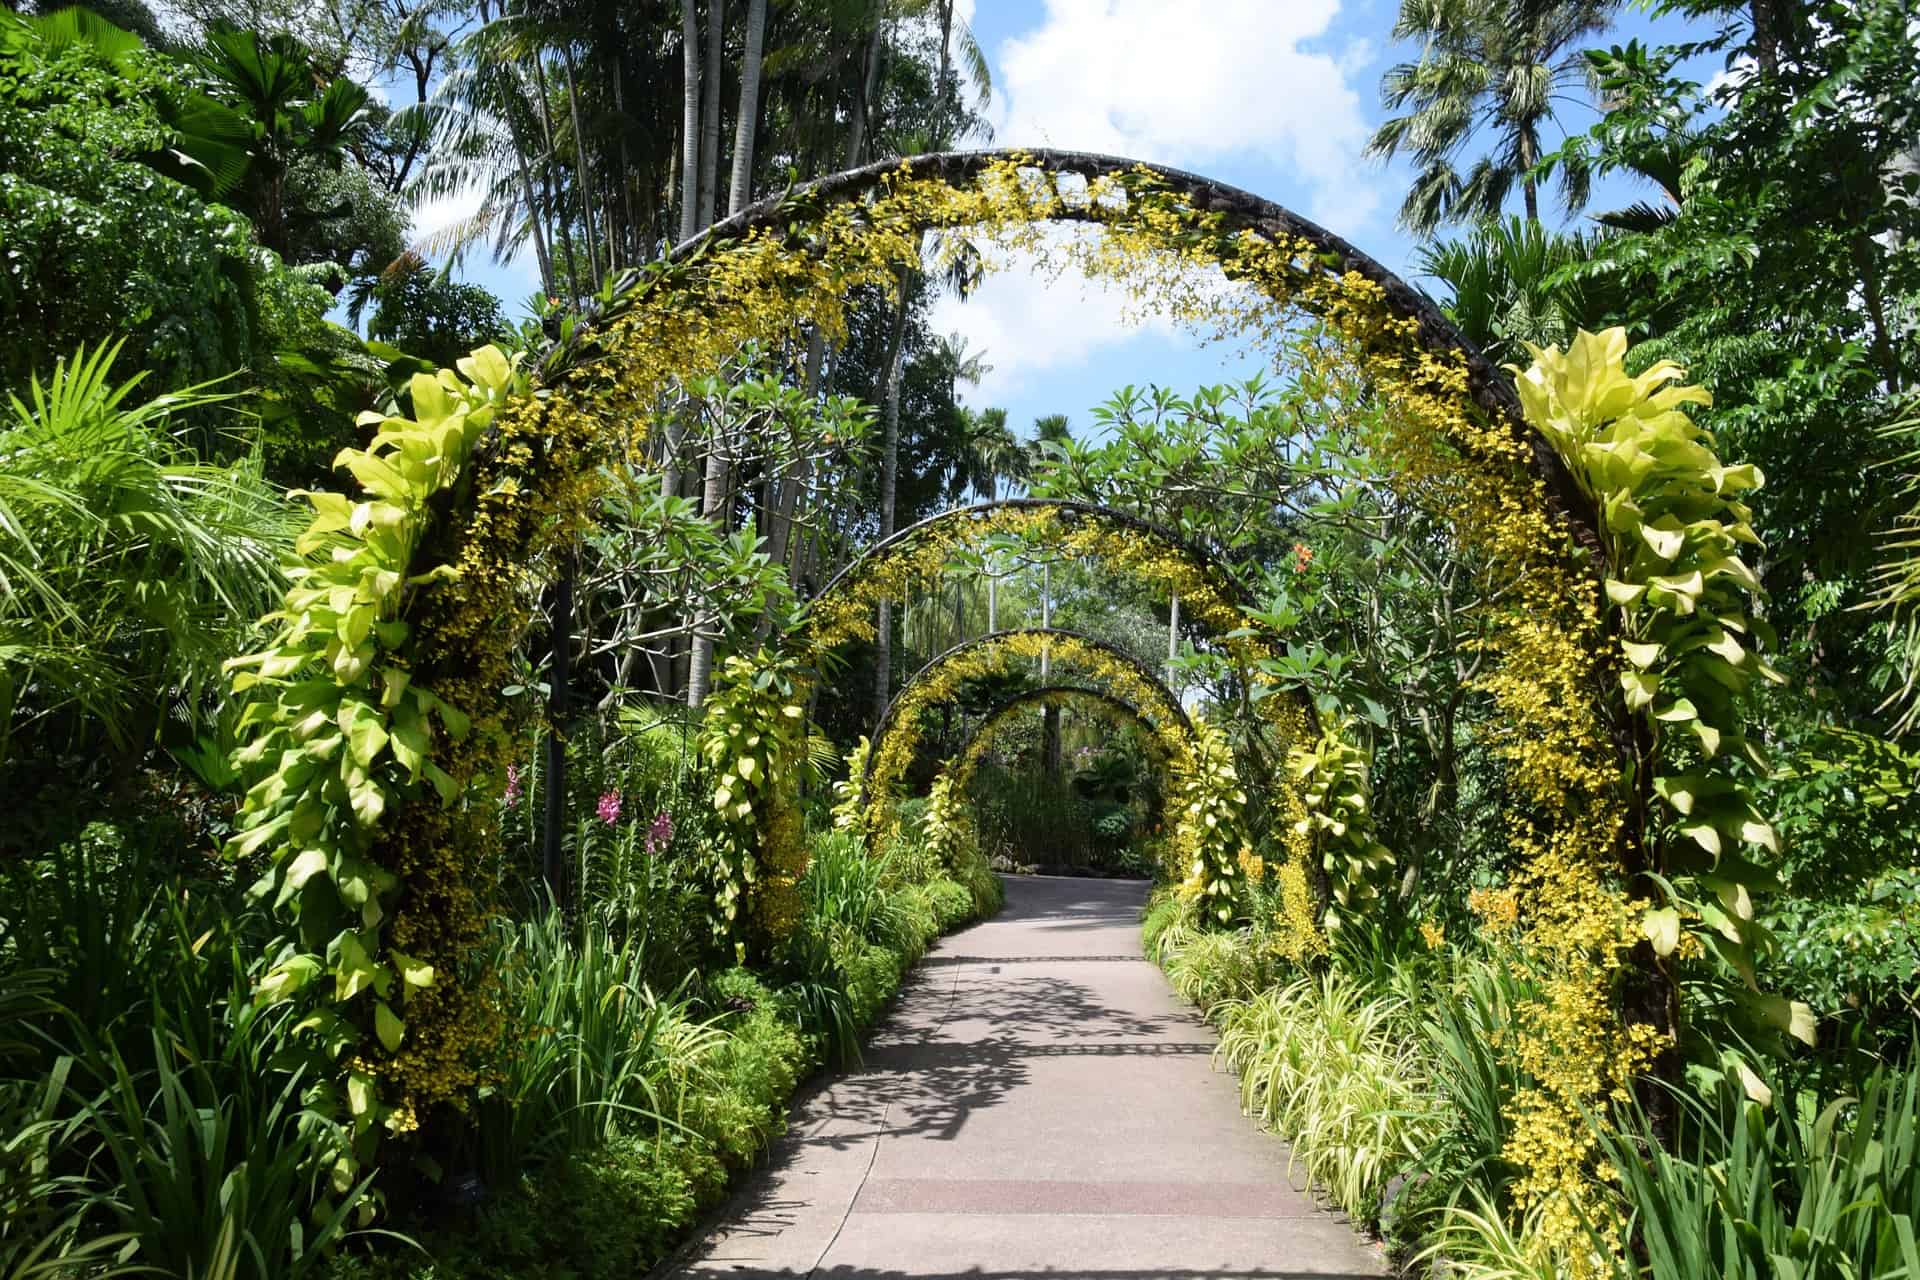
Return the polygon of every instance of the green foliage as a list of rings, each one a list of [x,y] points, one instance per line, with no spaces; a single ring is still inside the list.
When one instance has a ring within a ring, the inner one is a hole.
[[[1874,429],[1900,416],[1915,375],[1913,346],[1900,333],[1920,294],[1920,209],[1910,157],[1920,138],[1913,88],[1920,59],[1908,32],[1912,7],[1901,0],[1816,5],[1767,5],[1758,28],[1745,8],[1680,0],[1659,7],[1713,16],[1707,39],[1656,50],[1632,43],[1589,55],[1609,108],[1587,134],[1570,140],[1555,162],[1652,180],[1663,196],[1600,219],[1618,230],[1568,276],[1600,283],[1628,304],[1616,319],[1647,339],[1639,360],[1674,359],[1716,392],[1715,406],[1701,418],[1728,454],[1755,462],[1774,482],[1754,499],[1754,526],[1770,549],[1763,568],[1790,673],[1815,681],[1848,717],[1868,718],[1881,694],[1898,686],[1885,634],[1870,617],[1845,607],[1866,600],[1875,533],[1893,517],[1902,469],[1885,466],[1903,447]],[[1705,86],[1689,78],[1688,63],[1698,58],[1725,64],[1730,73]]]
[[[1214,1019],[1232,1016],[1230,1005],[1253,998],[1270,977],[1250,935],[1246,931],[1220,932],[1199,931],[1166,952],[1163,964],[1176,992]]]
[[[650,1121],[673,1118],[673,1110],[703,1058],[712,1051],[718,1031],[692,1022],[684,1000],[658,999],[646,984],[644,951],[634,940],[616,945],[603,930],[589,925],[577,933],[551,906],[503,935],[494,964],[511,1032],[497,1082],[481,1091],[479,1125],[488,1142],[487,1173],[495,1179],[507,1177],[543,1150],[583,1149]]]
[[[411,379],[412,418],[384,417],[368,449],[344,451],[340,461],[361,481],[366,498],[310,492],[315,517],[295,547],[310,560],[294,570],[270,648],[232,661],[234,693],[254,696],[240,723],[254,731],[235,761],[260,773],[243,803],[227,853],[238,859],[263,853],[272,861],[253,891],[294,926],[257,988],[263,1000],[312,1003],[314,1042],[329,1059],[375,1036],[390,1054],[404,1041],[406,997],[439,981],[431,966],[385,948],[381,931],[400,889],[398,878],[366,856],[382,815],[401,800],[433,790],[445,805],[458,799],[457,783],[435,760],[437,738],[463,739],[471,727],[467,715],[412,680],[402,656],[410,627],[401,619],[411,595],[451,570],[414,563],[431,518],[430,499],[457,483],[466,458],[504,401],[524,384],[516,369],[495,348],[482,348],[453,371]],[[386,1114],[364,1067],[348,1070],[342,1105],[362,1134]]]
[[[1394,867],[1391,853],[1374,837],[1369,780],[1370,754],[1348,737],[1352,726],[1328,722],[1316,744],[1296,746],[1289,755],[1288,768],[1300,789],[1305,815],[1294,828],[1318,856],[1332,898],[1322,920],[1329,935],[1337,935],[1344,925],[1367,912],[1380,896],[1381,883]]]
[[[1785,682],[1760,653],[1773,631],[1757,614],[1764,597],[1759,579],[1743,558],[1743,547],[1759,544],[1743,496],[1763,481],[1753,464],[1724,465],[1683,407],[1712,401],[1702,387],[1675,385],[1683,371],[1662,361],[1636,376],[1626,374],[1626,331],[1617,328],[1600,335],[1581,333],[1564,355],[1540,350],[1517,384],[1528,418],[1568,460],[1576,481],[1598,507],[1607,544],[1606,598],[1619,616],[1620,683],[1628,710],[1641,718],[1637,785],[1660,797],[1657,888],[1667,900],[1648,911],[1642,926],[1657,956],[1672,957],[1685,930],[1724,967],[1753,985],[1756,959],[1772,942],[1757,918],[1753,896],[1776,886],[1776,875],[1763,859],[1781,852],[1777,833],[1755,805],[1747,769],[1767,769],[1765,757],[1746,733],[1743,697],[1756,681]],[[1812,1042],[1812,1016],[1805,1003],[1756,995],[1738,1002],[1778,1031]]]
[[[1443,308],[1454,325],[1490,359],[1499,364],[1526,362],[1528,346],[1566,346],[1580,329],[1598,331],[1619,318],[1624,301],[1612,295],[1605,280],[1568,280],[1569,269],[1586,261],[1596,247],[1584,233],[1558,234],[1535,221],[1515,217],[1475,225],[1460,239],[1427,243],[1418,249],[1419,272],[1444,286]]]
[[[280,495],[263,482],[257,457],[222,466],[200,460],[176,438],[182,419],[197,410],[221,408],[228,398],[202,386],[139,401],[144,372],[114,384],[109,373],[123,349],[117,344],[82,350],[12,396],[0,425],[0,728],[0,761],[12,752],[87,753],[108,744],[136,758],[151,744],[169,700],[184,693],[190,702],[213,686],[221,662],[244,642],[258,613],[282,585],[279,561],[291,545],[292,518]]]
[[[70,1275],[72,1266],[107,1266],[110,1254],[131,1268],[181,1275],[256,1277],[309,1274],[370,1209],[367,1175],[343,1155],[344,1142],[325,1117],[307,1113],[302,1096],[313,1082],[290,1057],[287,1013],[255,1006],[250,989],[259,924],[221,883],[181,878],[158,852],[102,823],[53,856],[10,862],[3,897],[32,916],[0,922],[0,1111],[22,1124],[0,1143],[0,1196],[31,1193],[38,1199],[25,1222],[47,1232],[44,1243],[0,1230],[0,1273]]]
[[[1848,1276],[1882,1280],[1920,1276],[1920,1068],[1911,1065],[1874,1070],[1856,1097],[1806,1101],[1798,1111],[1777,1107],[1769,1111],[1743,1099],[1688,1100],[1686,1120],[1692,1136],[1671,1149],[1652,1134],[1645,1122],[1603,1140],[1621,1176],[1620,1189],[1643,1258],[1619,1260],[1616,1274],[1635,1280],[1690,1280],[1694,1277]]]
[[[439,365],[451,365],[472,349],[504,340],[508,328],[498,300],[480,286],[453,281],[410,252],[386,267],[376,278],[369,294],[375,307],[367,328],[369,337]]]
[[[154,168],[148,159],[174,149],[179,136],[164,118],[190,101],[181,77],[161,58],[142,50],[110,52],[91,40],[61,40],[45,28],[6,13],[0,19],[0,234],[8,255],[0,280],[0,318],[11,337],[0,357],[0,386],[16,386],[80,344],[123,333],[134,335],[128,355],[162,389],[232,372],[253,359],[252,297],[257,268],[245,223]]]
[[[943,771],[934,781],[921,822],[921,832],[927,846],[946,868],[956,868],[969,859],[978,856],[977,841],[964,797],[957,795],[950,769]]]
[[[754,929],[760,941],[778,941],[791,928],[789,894],[806,865],[807,854],[792,800],[797,762],[803,758],[801,671],[798,659],[761,652],[753,658],[729,656],[703,712],[698,751],[713,774],[712,807],[721,820],[722,832],[715,851],[718,856],[717,928],[728,934],[738,929],[742,907],[755,907]]]
[[[1362,1220],[1376,1219],[1387,1179],[1417,1159],[1447,1122],[1431,1093],[1419,1038],[1410,1034],[1410,1009],[1397,997],[1376,993],[1333,973],[1261,992],[1246,1003],[1229,1006],[1222,1020],[1220,1058],[1239,1075],[1243,1107],[1287,1138],[1294,1158],[1344,1211]]]

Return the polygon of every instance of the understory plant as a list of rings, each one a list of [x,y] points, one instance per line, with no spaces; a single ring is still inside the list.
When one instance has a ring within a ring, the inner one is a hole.
[[[1806,1095],[1790,1106],[1763,1107],[1731,1089],[1714,1096],[1683,1098],[1682,1138],[1669,1144],[1642,1113],[1604,1141],[1619,1176],[1619,1195],[1634,1248],[1614,1262],[1620,1280],[1685,1280],[1705,1276],[1758,1280],[1774,1277],[1858,1277],[1862,1280],[1911,1280],[1920,1274],[1920,1067],[1912,1062],[1875,1068],[1856,1095],[1827,1099]]]

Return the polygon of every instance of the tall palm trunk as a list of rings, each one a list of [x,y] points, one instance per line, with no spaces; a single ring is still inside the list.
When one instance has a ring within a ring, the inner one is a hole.
[[[714,434],[707,456],[702,495],[702,514],[724,537],[730,522],[728,518],[731,474],[730,461],[730,425],[723,420]],[[717,617],[709,612],[702,612],[695,620],[690,653],[686,701],[690,708],[698,709],[702,706],[710,688]]]
[[[576,168],[576,183],[580,194],[590,287],[597,285],[602,273],[602,261],[598,251],[586,138],[581,122],[572,53],[563,43],[561,50],[570,118],[573,132],[573,146]]]
[[[767,21],[766,0],[749,0],[745,44],[741,67],[741,78],[728,207],[729,216],[738,212],[749,202],[758,122],[763,52]]]
[[[547,229],[526,157],[526,147],[520,142],[518,129],[509,123],[515,160],[522,191],[522,197],[527,207],[530,229],[543,291],[549,297],[556,297],[556,285]]]
[[[571,301],[576,303],[584,296],[577,274],[578,259],[573,244],[567,215],[559,194],[561,186],[554,170],[557,154],[548,96],[548,89],[542,59],[536,54],[533,61],[535,76],[535,93],[542,128],[546,159],[544,184],[547,189],[563,252],[566,256],[567,279],[572,295]]]
[[[720,142],[720,95],[722,72],[725,0],[708,0],[706,15],[707,45],[705,52],[705,76],[702,88],[701,152],[698,205],[702,228],[715,221],[717,165]]]
[[[898,278],[898,297],[889,334],[883,407],[883,433],[879,539],[884,540],[894,532],[898,473],[900,403],[904,369],[903,348],[910,297],[908,271],[902,269]],[[876,632],[876,665],[872,721],[877,730],[891,695],[891,602],[883,600],[877,605]]]
[[[758,101],[766,21],[766,0],[750,0],[746,43],[743,56],[728,210],[729,216],[742,210],[750,193],[753,150],[758,121]],[[702,513],[708,520],[717,522],[724,535],[728,526],[727,511],[732,488],[731,442],[724,427],[714,438],[707,456],[703,484]],[[688,707],[700,708],[710,688],[717,620],[708,615],[697,624],[692,639],[687,696]],[[717,108],[707,127],[718,151]]]
[[[684,242],[693,238],[699,231],[699,178],[701,155],[701,84],[699,28],[695,0],[682,0],[683,80],[683,121],[682,125],[679,241]]]
[[[877,91],[884,30],[884,0],[873,0],[869,13],[870,27],[861,92],[856,100],[850,123],[846,164],[848,168],[857,167],[861,162],[870,130],[869,114]]]

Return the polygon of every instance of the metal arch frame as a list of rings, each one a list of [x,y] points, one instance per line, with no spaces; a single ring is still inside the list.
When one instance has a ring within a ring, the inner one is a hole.
[[[900,709],[910,693],[943,665],[966,653],[1022,636],[1069,640],[1107,654],[1130,667],[1166,695],[1167,704],[1175,713],[1176,721],[1189,736],[1195,733],[1190,717],[1161,678],[1131,654],[1105,641],[1074,631],[1057,628],[1017,628],[992,632],[957,644],[928,661],[906,682],[889,703],[871,739],[862,780],[863,795],[873,796],[874,767],[886,739],[895,729]]]
[[[829,578],[813,596],[815,602],[828,597],[870,564],[884,559],[930,529],[949,523],[969,523],[1002,510],[1056,510],[1071,518],[1098,521],[1151,537],[1167,548],[1184,556],[1224,584],[1230,602],[1244,611],[1251,604],[1251,596],[1239,579],[1212,553],[1162,524],[1104,505],[1068,499],[1022,497],[999,499],[950,508],[905,527],[870,545]]]
[[[1414,342],[1425,351],[1458,353],[1466,363],[1468,397],[1523,445],[1526,469],[1545,484],[1552,506],[1573,525],[1576,538],[1605,561],[1597,514],[1553,445],[1526,422],[1513,383],[1447,319],[1432,299],[1339,235],[1273,201],[1202,175],[1113,155],[1049,148],[1009,148],[931,153],[876,162],[812,180],[754,204],[706,228],[701,234],[672,248],[663,265],[685,265],[710,248],[763,231],[782,233],[809,207],[856,200],[899,178],[937,180],[953,186],[969,185],[996,164],[1011,163],[1050,174],[1077,176],[1088,180],[1146,169],[1200,213],[1216,213],[1273,241],[1304,241],[1325,255],[1329,274],[1355,274],[1378,286],[1391,313],[1415,323]],[[1101,222],[1091,209],[1066,205],[1048,217],[1051,222]],[[651,284],[643,272],[630,272],[603,295],[610,301],[624,289]]]
[[[1067,685],[1049,685],[1015,694],[991,709],[963,743],[961,759],[965,759],[967,752],[998,723],[1032,703],[1045,704],[1048,699],[1063,696],[1103,704],[1127,714],[1139,725],[1149,730],[1149,737],[1153,737],[1152,724],[1141,710],[1117,695],[1087,686]],[[970,775],[963,777],[955,774],[954,783],[959,786],[970,780]],[[1190,737],[1192,731],[1189,723],[1184,729]]]

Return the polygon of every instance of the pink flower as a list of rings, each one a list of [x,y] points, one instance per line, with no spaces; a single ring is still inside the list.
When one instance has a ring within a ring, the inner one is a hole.
[[[600,820],[609,825],[615,824],[621,816],[622,798],[619,789],[614,789],[601,794],[596,809],[596,813]]]
[[[517,764],[509,764],[507,772],[506,787],[503,797],[503,803],[510,806],[518,801],[523,793],[521,773]]]
[[[644,850],[649,855],[655,854],[668,845],[672,839],[674,827],[670,813],[662,810],[651,822],[644,840]]]

